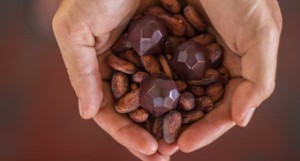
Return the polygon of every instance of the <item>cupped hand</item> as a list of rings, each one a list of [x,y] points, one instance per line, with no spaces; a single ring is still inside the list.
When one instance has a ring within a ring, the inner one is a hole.
[[[277,58],[277,53],[282,25],[281,11],[276,0],[250,0],[244,1],[222,0],[189,0],[190,3],[199,10],[204,10],[214,29],[225,49],[224,56],[224,65],[229,71],[231,79],[225,90],[225,95],[223,100],[217,103],[214,109],[202,119],[192,125],[185,131],[181,135],[178,141],[179,149],[185,152],[191,152],[207,145],[219,137],[228,130],[237,124],[243,127],[248,124],[256,108],[266,99],[270,96],[274,89],[275,85],[275,78]]]
[[[136,14],[140,13],[155,1],[149,0],[116,0],[112,1],[102,0],[71,0],[63,0],[53,20],[53,29],[64,60],[69,77],[78,99],[80,115],[85,119],[94,118],[97,124],[109,134],[118,142],[127,148],[136,156],[144,161],[149,160],[165,161],[169,160],[169,156],[178,149],[178,145],[168,145],[163,142],[158,142],[145,130],[131,121],[128,117],[117,114],[114,110],[114,102],[108,82],[104,81],[110,79],[112,72],[105,62],[105,58],[110,52],[106,52],[116,40],[125,28],[132,17]]]

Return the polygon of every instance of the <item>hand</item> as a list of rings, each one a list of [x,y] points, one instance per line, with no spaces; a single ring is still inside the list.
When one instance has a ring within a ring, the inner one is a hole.
[[[117,0],[113,1],[101,0],[88,0],[84,1],[80,0],[71,0],[73,1],[64,0],[60,6],[53,20],[53,29],[61,51],[67,70],[72,85],[78,98],[80,115],[84,118],[88,119],[93,117],[97,124],[101,127],[117,141],[128,149],[136,156],[143,160],[168,161],[170,155],[179,149],[176,144],[168,145],[163,142],[158,142],[145,130],[131,121],[128,117],[117,114],[114,110],[114,103],[110,88],[108,83],[101,80],[108,80],[111,76],[112,71],[107,66],[105,62],[105,58],[110,52],[106,52],[119,36],[135,13],[140,13],[148,6],[152,3],[152,0],[143,0],[143,3],[139,0]]]
[[[229,71],[231,79],[225,90],[225,95],[223,100],[216,104],[215,109],[213,110],[201,120],[195,123],[182,133],[178,141],[179,149],[185,152],[191,152],[204,146],[212,142],[236,124],[243,127],[247,125],[251,118],[255,109],[266,99],[270,96],[274,89],[275,85],[275,78],[277,58],[277,53],[282,24],[282,19],[280,10],[276,0],[251,0],[243,1],[221,0],[193,0],[193,6],[203,7],[212,24],[218,33],[221,41],[225,47],[224,61],[224,65]]]

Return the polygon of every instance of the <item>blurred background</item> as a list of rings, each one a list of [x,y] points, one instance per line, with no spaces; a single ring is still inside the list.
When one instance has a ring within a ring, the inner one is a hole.
[[[76,97],[70,85],[67,74],[52,32],[51,21],[58,4],[58,0],[10,0],[8,1],[0,1],[0,161],[63,161],[67,160],[78,161],[93,161],[97,160],[108,161],[119,160],[128,161],[137,160],[123,147],[118,144],[91,120],[87,121],[82,120],[79,116]],[[250,125],[246,128],[234,128],[209,146],[189,154],[177,153],[172,157],[174,161],[188,160],[231,161],[295,161],[300,159],[300,72],[300,47],[299,43],[300,27],[299,11],[300,1],[296,0],[279,1],[283,14],[284,24],[278,60],[277,85],[275,92],[257,111]]]

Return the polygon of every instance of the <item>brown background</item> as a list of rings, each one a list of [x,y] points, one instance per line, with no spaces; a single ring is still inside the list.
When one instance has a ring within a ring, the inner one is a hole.
[[[0,2],[0,109],[0,161],[63,161],[67,160],[78,161],[89,161],[100,160],[104,161],[123,160],[137,160],[102,130],[92,121],[84,121],[79,118],[76,98],[69,83],[67,75],[56,43],[51,30],[51,21],[56,5],[56,1],[38,0],[11,0]],[[193,161],[199,160],[222,161],[291,161],[300,160],[300,84],[300,78],[299,74],[300,66],[300,49],[299,45],[300,27],[299,9],[300,1],[296,0],[280,1],[283,14],[284,24],[278,60],[277,85],[275,92],[257,111],[249,127],[245,128],[234,128],[214,143],[204,148],[190,154],[176,153],[173,158],[174,161],[186,160]]]

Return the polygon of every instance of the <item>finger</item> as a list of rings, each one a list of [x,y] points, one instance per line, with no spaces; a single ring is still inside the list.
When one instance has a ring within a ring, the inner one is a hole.
[[[65,14],[59,10],[57,14],[53,20],[53,26],[54,32],[64,60],[71,83],[74,89],[79,100],[79,110],[82,117],[86,119],[93,117],[98,111],[101,102],[103,97],[101,80],[101,76],[99,72],[99,68],[97,60],[96,52],[94,46],[95,41],[93,36],[88,26],[81,22],[73,22],[77,20],[73,17]],[[60,10],[64,9],[64,5],[62,5]]]
[[[131,149],[128,149],[132,154],[143,161],[170,161],[170,157],[168,156],[164,156],[160,154],[157,152],[151,155],[146,155],[138,152]]]
[[[162,139],[160,141],[159,139],[158,145],[158,149],[159,153],[166,156],[170,156],[174,154],[174,153],[178,151],[179,148],[177,144],[178,143],[168,144]]]
[[[241,79],[231,79],[226,88],[225,96],[223,100],[216,104],[215,108],[202,119],[193,124],[183,132],[179,138],[178,143],[179,149],[184,152],[188,153],[196,150],[205,146],[209,144],[218,138],[227,131],[235,125],[234,121],[232,120],[230,106],[230,101],[232,94],[236,87],[241,81]]]
[[[104,99],[101,105],[102,107],[94,118],[95,122],[102,128],[118,142],[122,145],[126,147],[134,150],[146,155],[151,155],[157,151],[157,141],[144,129],[131,121],[127,116],[116,113],[114,109],[114,102],[112,94],[110,88],[109,83],[103,81]]]
[[[248,124],[252,116],[255,109],[265,100],[271,95],[274,89],[275,85],[275,79],[277,59],[277,54],[279,39],[280,32],[275,25],[271,26],[264,27],[259,31],[255,40],[254,41],[252,46],[244,50],[242,46],[240,50],[245,55],[242,55],[242,76],[245,80],[239,85],[233,95],[232,102],[232,115],[234,120],[238,125],[243,127]]]

